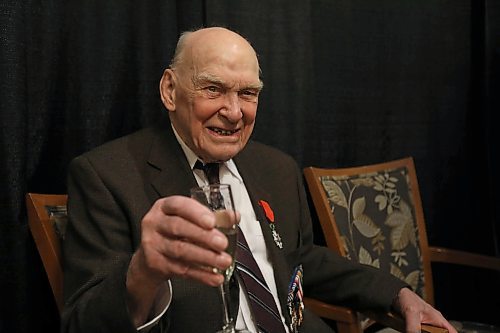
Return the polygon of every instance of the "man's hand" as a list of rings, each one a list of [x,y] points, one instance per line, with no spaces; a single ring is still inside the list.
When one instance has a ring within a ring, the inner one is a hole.
[[[411,333],[419,333],[421,324],[428,324],[447,329],[451,333],[457,333],[456,329],[443,317],[441,313],[429,304],[408,288],[402,288],[399,292],[394,305],[395,309],[402,315],[406,323],[406,332]]]
[[[141,222],[141,243],[131,260],[127,274],[128,307],[135,324],[139,325],[146,321],[158,293],[165,293],[164,283],[172,277],[190,278],[211,286],[220,285],[223,281],[223,275],[214,272],[213,268],[224,270],[231,264],[232,258],[224,251],[228,245],[227,237],[215,228],[215,216],[209,209],[191,198],[179,196],[173,196],[157,200]]]

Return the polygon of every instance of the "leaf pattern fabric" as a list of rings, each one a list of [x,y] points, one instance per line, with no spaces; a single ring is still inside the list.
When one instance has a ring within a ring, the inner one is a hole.
[[[407,169],[403,167],[391,170],[385,170],[378,173],[370,173],[347,177],[343,176],[325,176],[320,179],[330,204],[331,210],[334,215],[341,238],[342,245],[346,251],[346,257],[361,263],[389,271],[393,275],[408,283],[417,293],[423,296],[423,265],[418,244],[418,236],[410,184]]]

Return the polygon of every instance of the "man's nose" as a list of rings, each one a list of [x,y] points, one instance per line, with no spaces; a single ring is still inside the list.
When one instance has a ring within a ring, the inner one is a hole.
[[[243,117],[238,93],[230,93],[226,95],[225,99],[225,103],[223,107],[219,112],[220,114],[226,118],[231,122],[236,122],[238,121]]]

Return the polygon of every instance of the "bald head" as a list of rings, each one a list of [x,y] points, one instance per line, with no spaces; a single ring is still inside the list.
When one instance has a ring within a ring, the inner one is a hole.
[[[201,29],[194,31],[189,31],[182,33],[177,44],[176,50],[170,66],[173,69],[181,71],[192,69],[195,64],[200,60],[211,61],[218,58],[220,62],[225,57],[243,58],[251,66],[260,73],[260,69],[256,53],[250,43],[240,35],[228,29],[220,27],[210,27]],[[208,59],[201,59],[206,56]]]

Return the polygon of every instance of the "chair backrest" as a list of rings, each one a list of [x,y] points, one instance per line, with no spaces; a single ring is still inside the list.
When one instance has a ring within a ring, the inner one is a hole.
[[[348,168],[333,169],[309,167],[304,169],[305,178],[328,246],[349,259],[385,270],[406,282],[430,304],[434,304],[432,277],[427,237],[420,195],[414,163],[412,157],[378,164]]]
[[[67,195],[40,194],[32,193],[26,193],[26,199],[29,227],[41,258],[60,314],[63,307],[63,275],[61,251],[60,243],[63,238],[67,220],[66,204],[67,202]]]

